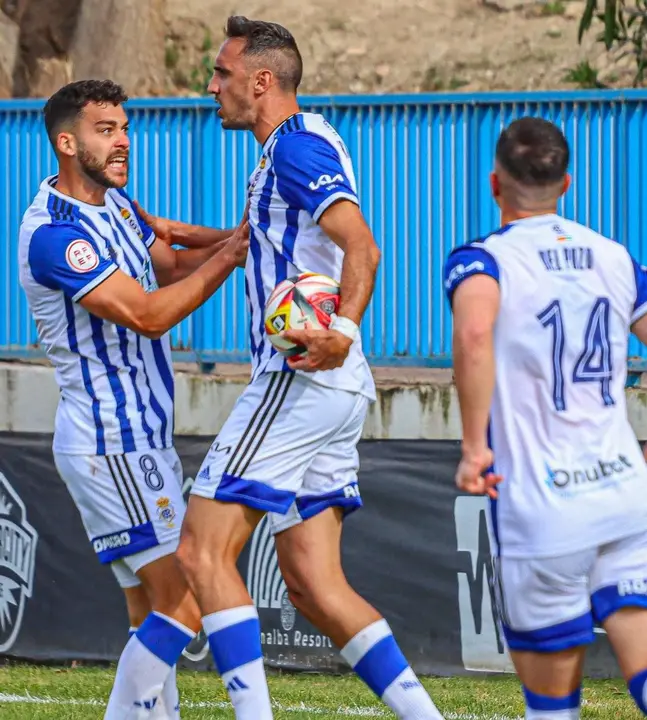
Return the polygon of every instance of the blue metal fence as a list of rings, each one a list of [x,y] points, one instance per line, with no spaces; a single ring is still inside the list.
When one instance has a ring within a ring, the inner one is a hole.
[[[442,286],[442,263],[452,247],[496,229],[500,217],[489,193],[488,176],[499,131],[515,118],[529,113],[555,121],[564,129],[572,148],[573,185],[560,209],[565,214],[625,243],[637,259],[647,260],[645,212],[647,177],[643,138],[647,138],[647,91],[624,91],[508,94],[311,97],[301,99],[303,109],[323,113],[347,142],[355,164],[362,207],[383,253],[374,296],[362,327],[366,351],[374,363],[446,364],[450,361],[451,321]],[[206,99],[139,100],[128,103],[132,129],[132,174],[128,191],[153,213],[216,227],[234,226],[244,206],[246,182],[260,154],[251,134],[222,130],[212,102]],[[0,355],[18,355],[35,351],[36,335],[17,276],[17,235],[20,219],[43,177],[57,170],[41,120],[42,101],[0,101],[0,214],[0,291],[5,303],[0,308]],[[219,293],[172,332],[174,349],[194,352],[202,360],[247,359],[247,324],[242,272],[238,270]],[[647,358],[647,353],[632,339],[628,354]]]

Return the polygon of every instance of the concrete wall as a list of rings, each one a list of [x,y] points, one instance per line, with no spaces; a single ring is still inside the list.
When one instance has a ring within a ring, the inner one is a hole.
[[[460,420],[456,393],[451,381],[451,371],[392,368],[374,368],[378,390],[378,400],[372,407],[364,429],[364,439],[460,439]],[[176,370],[176,434],[215,436],[249,379],[249,369],[244,366],[218,366],[212,375],[197,374],[193,366],[177,365]],[[58,399],[58,392],[52,368],[44,363],[12,363],[0,363],[0,431],[31,432],[51,432]],[[647,440],[647,381],[644,385],[627,389],[626,393],[631,421],[639,440]]]

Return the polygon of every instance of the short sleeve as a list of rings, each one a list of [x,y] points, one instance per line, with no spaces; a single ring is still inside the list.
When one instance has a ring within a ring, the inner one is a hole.
[[[346,199],[359,205],[355,189],[343,166],[338,152],[330,142],[321,136],[301,131],[287,134],[279,138],[273,150],[272,159],[277,180],[277,189],[280,195],[290,206],[306,210],[317,223],[325,210],[338,200]]]
[[[94,240],[81,227],[74,225],[56,224],[40,226],[33,234],[29,245],[28,260],[32,275],[37,282],[50,289],[59,290],[76,302],[80,300],[116,271],[118,267],[114,262],[101,256]]]
[[[444,269],[444,285],[446,294],[450,303],[457,287],[468,278],[478,274],[488,275],[499,282],[499,267],[494,257],[484,247],[482,243],[473,243],[456,248],[448,257]]]
[[[148,249],[151,247],[156,238],[155,232],[150,225],[145,222],[128,195],[122,188],[116,192],[128,203],[128,208],[120,207],[122,216],[138,233]]]
[[[636,298],[631,319],[632,323],[637,321],[647,313],[647,267],[641,265],[635,261],[632,256],[632,261],[635,279],[636,291]]]

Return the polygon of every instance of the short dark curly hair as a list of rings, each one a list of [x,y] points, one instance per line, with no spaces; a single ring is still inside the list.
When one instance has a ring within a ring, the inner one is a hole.
[[[270,68],[274,73],[280,86],[283,90],[296,92],[302,78],[303,68],[302,58],[294,36],[284,27],[276,23],[258,20],[251,20],[244,16],[230,16],[226,22],[225,31],[226,38],[242,38],[246,42],[243,55],[262,57],[270,63]]]
[[[70,83],[61,88],[49,98],[44,108],[44,116],[46,129],[51,143],[55,147],[57,134],[62,126],[74,124],[82,113],[85,106],[90,102],[101,103],[111,103],[116,106],[128,101],[128,97],[122,87],[110,80],[83,80]]]
[[[526,116],[516,120],[502,132],[497,142],[496,157],[502,168],[516,181],[529,188],[546,187],[560,182],[567,173],[570,160],[570,153],[568,143],[562,131],[554,124],[542,118]]]

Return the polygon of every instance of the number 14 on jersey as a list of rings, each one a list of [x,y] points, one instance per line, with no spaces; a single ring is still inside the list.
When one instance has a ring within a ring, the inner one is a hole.
[[[598,298],[591,309],[584,334],[582,350],[569,374],[573,383],[599,383],[601,398],[605,406],[615,405],[610,392],[610,386],[612,378],[612,357],[609,336],[610,304],[608,298]],[[565,389],[566,385],[565,381],[564,354],[566,334],[566,328],[560,300],[553,300],[537,317],[542,326],[552,330],[553,401],[557,411],[565,411],[567,407]]]

